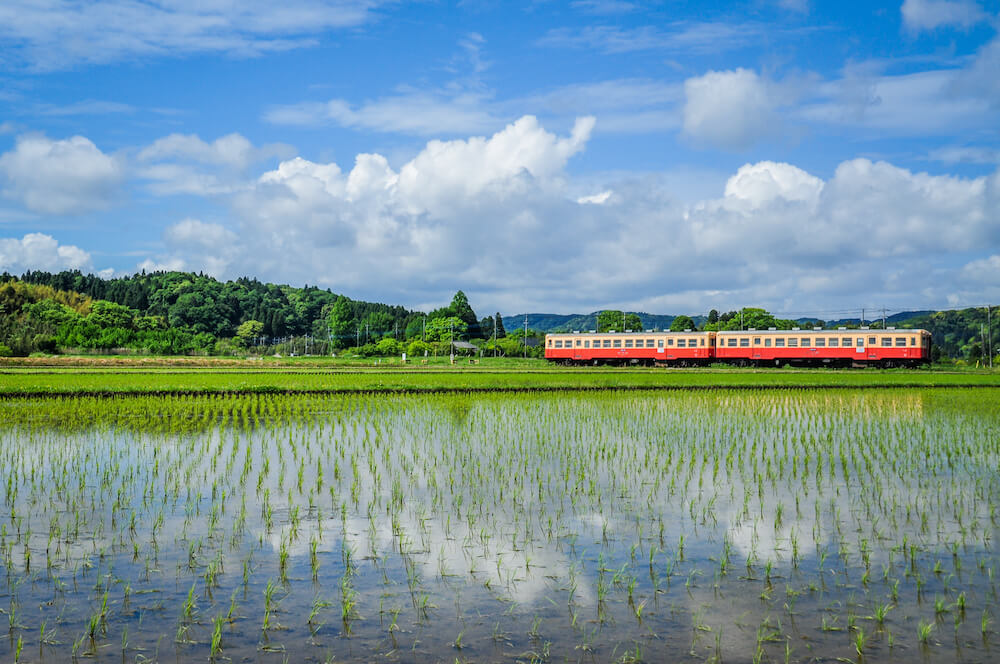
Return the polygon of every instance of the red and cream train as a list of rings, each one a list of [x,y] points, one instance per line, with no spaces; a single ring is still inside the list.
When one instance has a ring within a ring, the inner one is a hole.
[[[568,364],[636,364],[666,366],[696,366],[719,362],[747,366],[809,365],[814,366],[877,366],[881,367],[916,366],[930,361],[931,334],[923,329],[840,329],[834,330],[794,328],[790,330],[765,330],[686,332],[623,332],[546,334],[545,359]]]

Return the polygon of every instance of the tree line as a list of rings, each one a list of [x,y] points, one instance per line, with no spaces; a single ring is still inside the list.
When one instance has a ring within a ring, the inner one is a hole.
[[[153,354],[219,353],[224,354],[250,350],[262,353],[298,351],[326,354],[353,350],[362,355],[392,355],[406,351],[413,342],[425,344],[412,349],[420,353],[441,351],[442,344],[470,340],[491,353],[523,354],[523,330],[508,339],[500,313],[478,319],[462,290],[457,292],[449,305],[424,314],[400,306],[356,300],[313,286],[298,288],[245,278],[224,282],[198,272],[143,272],[110,280],[77,271],[50,272],[32,271],[19,276],[0,274],[0,353],[17,355],[62,350],[95,351],[126,349]]]

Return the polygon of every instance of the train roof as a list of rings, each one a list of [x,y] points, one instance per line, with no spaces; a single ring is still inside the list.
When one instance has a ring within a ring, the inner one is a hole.
[[[765,330],[761,329],[732,330],[718,331],[718,334],[726,335],[737,334],[760,334],[764,333],[781,334],[821,334],[823,335],[843,333],[852,334],[861,332],[870,333],[924,333],[928,330],[912,328],[899,328],[889,327],[884,329],[863,327],[859,328],[851,328],[839,327],[835,329],[825,328],[810,328],[804,329],[794,328],[786,330],[771,328]]]
[[[664,334],[687,334],[691,335],[700,334],[707,334],[711,331],[703,331],[689,330],[681,331],[659,330],[656,331],[648,330],[643,331],[629,330],[623,331],[609,331],[605,332],[587,331],[558,332],[547,333],[548,335],[583,336],[620,335],[641,335]]]

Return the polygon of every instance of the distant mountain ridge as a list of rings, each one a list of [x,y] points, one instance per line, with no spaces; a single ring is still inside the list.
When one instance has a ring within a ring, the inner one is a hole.
[[[515,329],[523,327],[526,316],[529,328],[543,332],[566,332],[595,330],[597,326],[597,318],[599,311],[586,314],[554,314],[540,313],[518,314],[504,319],[505,326],[509,329]],[[676,316],[668,315],[651,314],[644,312],[630,312],[623,313],[634,313],[639,316],[645,329],[668,329]],[[704,317],[700,317],[693,320],[699,325],[704,321]]]
[[[598,312],[594,312],[587,314],[574,314],[522,313],[504,318],[505,327],[515,329],[523,327],[526,316],[529,328],[546,333],[554,333],[578,331],[588,331],[596,329]],[[677,315],[663,314],[652,314],[644,312],[624,312],[639,315],[646,330],[659,330],[668,329]],[[886,317],[886,325],[894,325],[910,322],[937,313],[933,310],[917,310],[897,313]],[[825,321],[825,326],[829,328],[843,326],[860,325],[862,321],[859,317]],[[795,320],[804,326],[812,326],[821,319],[804,317]],[[706,322],[705,315],[691,316],[696,325],[700,327]],[[866,325],[881,320],[881,316],[872,315],[865,318]]]

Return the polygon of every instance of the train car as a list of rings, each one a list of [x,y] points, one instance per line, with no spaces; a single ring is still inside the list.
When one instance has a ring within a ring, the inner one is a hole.
[[[882,367],[917,366],[930,361],[931,336],[928,331],[917,329],[896,329],[891,327],[884,330],[840,328],[836,330],[813,329],[724,331],[718,332],[715,338],[714,358],[718,361],[747,366],[779,366],[785,364],[815,366],[877,366]]]
[[[561,334],[546,334],[545,357],[549,360],[566,364],[615,364],[696,366],[711,363],[716,332],[668,332],[637,332],[631,331],[598,333],[593,331],[588,333],[576,332]]]

